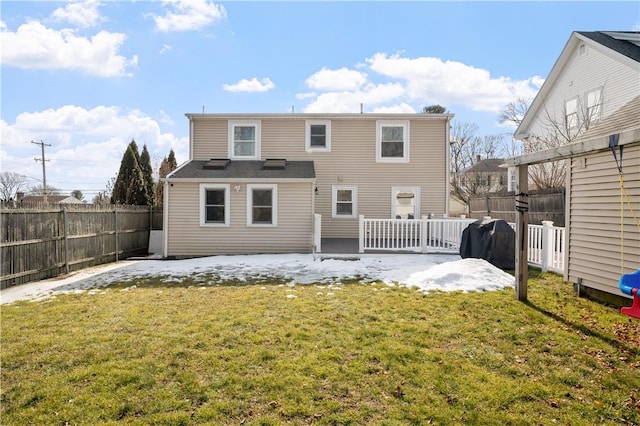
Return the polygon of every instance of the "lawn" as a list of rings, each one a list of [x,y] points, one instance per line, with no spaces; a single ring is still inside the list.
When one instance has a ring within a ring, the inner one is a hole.
[[[208,286],[166,283],[160,278],[123,282],[100,290],[1,307],[1,424],[6,425],[54,425],[331,424],[551,425],[640,424],[640,321],[621,315],[617,309],[574,296],[571,286],[555,275],[531,273],[528,304],[515,301],[512,289],[477,293],[422,293],[412,289],[375,284],[345,283],[338,285],[235,284]]]

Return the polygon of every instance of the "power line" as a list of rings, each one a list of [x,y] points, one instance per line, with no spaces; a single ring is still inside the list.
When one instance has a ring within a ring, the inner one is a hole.
[[[45,159],[45,146],[51,146],[51,144],[46,144],[42,141],[39,142],[31,141],[32,144],[40,145],[41,149],[41,159],[35,158],[35,162],[40,161],[42,162],[43,184],[43,189],[44,203],[47,203],[47,192],[46,173],[46,169],[45,165],[46,161],[50,161]]]

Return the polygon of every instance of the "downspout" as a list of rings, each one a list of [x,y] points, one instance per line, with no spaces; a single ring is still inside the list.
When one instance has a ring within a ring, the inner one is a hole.
[[[169,190],[170,186],[167,180],[164,180],[163,189],[163,239],[162,250],[163,258],[168,258],[168,235],[169,231],[168,227],[169,219]]]
[[[194,139],[193,134],[194,132],[193,127],[194,129],[193,121],[192,117],[189,117],[189,160],[193,160],[193,154],[194,150],[193,141]]]
[[[451,117],[449,115],[445,122],[445,165],[446,169],[445,188],[445,217],[448,217],[450,210],[450,121]]]

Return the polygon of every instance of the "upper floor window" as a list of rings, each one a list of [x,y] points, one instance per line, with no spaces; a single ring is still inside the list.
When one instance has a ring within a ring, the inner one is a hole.
[[[200,184],[200,226],[229,226],[229,215],[230,194],[229,189],[230,185],[226,184],[219,185],[205,184]]]
[[[376,162],[409,162],[409,121],[377,121],[376,126]]]
[[[578,99],[574,98],[566,101],[565,106],[565,115],[567,131],[576,128],[578,125]]]
[[[601,117],[602,109],[602,89],[600,88],[587,93],[587,119],[590,124],[596,121]]]
[[[331,121],[327,120],[307,120],[305,126],[305,149],[308,151],[324,151],[329,152],[331,149]]]
[[[260,121],[229,121],[229,157],[232,159],[260,159],[260,134],[261,130]]]
[[[357,187],[353,186],[332,186],[332,218],[353,218],[357,217]]]
[[[273,184],[247,184],[247,226],[277,226],[277,185]]]

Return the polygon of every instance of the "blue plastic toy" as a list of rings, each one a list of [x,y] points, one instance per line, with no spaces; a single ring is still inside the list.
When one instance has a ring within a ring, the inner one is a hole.
[[[628,295],[633,296],[633,305],[630,307],[621,307],[621,313],[636,318],[640,318],[640,269],[636,271],[637,272],[622,275],[619,281],[619,285],[620,291]]]

